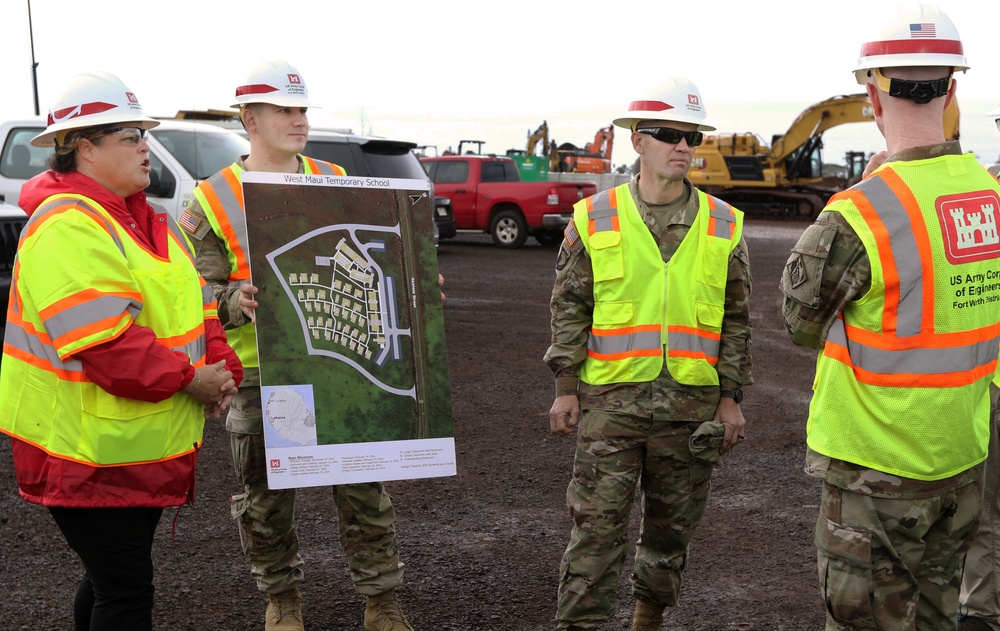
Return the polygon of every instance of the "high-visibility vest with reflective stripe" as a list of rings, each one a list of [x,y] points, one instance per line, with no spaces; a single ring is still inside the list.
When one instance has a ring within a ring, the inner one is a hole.
[[[0,374],[0,430],[45,451],[49,456],[97,467],[163,462],[189,454],[201,443],[204,419],[201,404],[183,392],[156,403],[114,396],[90,381],[73,353],[112,340],[134,322],[153,331],[159,343],[188,356],[195,366],[204,365],[206,348],[204,320],[216,314],[214,296],[196,271],[190,243],[173,220],[162,216],[168,223],[168,255],[165,259],[141,247],[107,211],[90,198],[69,194],[50,197],[33,214],[22,232],[13,277]],[[79,266],[80,282],[64,286],[49,278],[33,250],[37,247],[53,260],[65,257],[64,265]],[[127,482],[133,491],[155,493],[160,489],[142,488],[148,480],[134,479]],[[23,269],[20,261],[32,257],[32,270]]]
[[[199,183],[194,192],[195,201],[200,204],[215,234],[225,242],[231,268],[228,280],[231,286],[238,287],[250,280],[249,255],[242,182],[243,169],[239,163],[235,163]],[[226,330],[227,340],[240,359],[244,368],[255,368],[259,365],[257,352],[255,327],[251,325]],[[345,169],[337,165],[300,155],[305,173],[341,176],[346,175]]]
[[[848,303],[829,331],[825,347],[819,356],[807,429],[808,446],[821,454],[896,475],[921,480],[938,480],[960,473],[985,459],[989,435],[988,385],[995,375],[1000,344],[1000,301],[990,303],[985,296],[968,299],[969,279],[988,279],[1000,270],[1000,188],[970,153],[888,164],[854,188],[832,198],[826,209],[844,216],[863,243],[871,265],[871,288],[862,298]]]
[[[635,205],[627,183],[581,201],[575,205],[574,222],[593,264],[595,305],[586,358],[581,369],[580,380],[593,385],[654,380],[665,365],[676,381],[689,385],[718,385],[717,369],[730,255],[740,241],[744,214],[720,200],[697,191],[699,208],[695,221],[669,262],[665,264],[657,243]]]

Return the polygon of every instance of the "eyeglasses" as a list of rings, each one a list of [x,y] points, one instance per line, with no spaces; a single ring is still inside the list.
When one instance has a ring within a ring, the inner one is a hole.
[[[117,134],[120,132],[128,132],[120,136],[120,140],[127,144],[138,145],[140,141],[145,140],[146,134],[146,130],[141,128],[129,127],[120,127],[118,128],[105,129],[89,138],[93,138]]]
[[[657,127],[653,128],[636,129],[637,133],[648,135],[662,142],[673,144],[678,144],[682,139],[686,140],[688,145],[692,147],[700,145],[703,140],[703,133],[698,131],[683,131],[668,127]]]

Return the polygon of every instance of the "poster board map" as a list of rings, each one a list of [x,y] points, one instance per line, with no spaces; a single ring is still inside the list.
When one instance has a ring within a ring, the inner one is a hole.
[[[256,322],[269,487],[275,489],[448,476],[456,473],[450,390],[429,185],[422,180],[244,172],[243,185],[252,282],[258,287]]]

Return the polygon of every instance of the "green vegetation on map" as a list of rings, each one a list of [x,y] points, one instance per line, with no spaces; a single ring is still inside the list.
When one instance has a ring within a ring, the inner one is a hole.
[[[313,385],[318,445],[449,437],[453,436],[449,379],[430,202],[427,190],[244,183],[252,281],[259,289],[256,321],[262,386]]]

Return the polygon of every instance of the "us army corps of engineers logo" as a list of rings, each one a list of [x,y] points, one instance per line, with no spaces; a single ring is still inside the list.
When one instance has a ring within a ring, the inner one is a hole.
[[[940,197],[937,201],[937,208],[944,239],[946,257],[951,264],[958,264],[1000,258],[1000,233],[998,233],[998,219],[1000,219],[1000,198],[994,191],[981,191]]]

